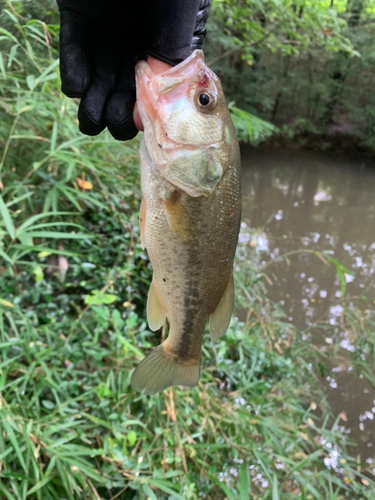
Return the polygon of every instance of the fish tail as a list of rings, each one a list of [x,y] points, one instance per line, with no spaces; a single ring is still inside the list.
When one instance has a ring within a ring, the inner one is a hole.
[[[131,384],[134,389],[139,392],[144,390],[144,394],[149,395],[158,393],[173,385],[181,385],[187,387],[193,387],[197,385],[199,380],[200,374],[201,356],[193,358],[184,359],[177,356],[169,347],[168,338],[162,344],[152,350],[150,354],[140,363],[133,373],[131,380]]]

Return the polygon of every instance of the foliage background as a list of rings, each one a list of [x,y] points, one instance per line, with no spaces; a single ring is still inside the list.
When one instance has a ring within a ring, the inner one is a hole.
[[[0,143],[2,148],[0,172],[0,493],[8,500],[39,499],[213,499],[372,499],[375,491],[370,468],[348,452],[348,438],[340,431],[340,417],[331,415],[316,380],[329,369],[328,354],[317,353],[284,318],[281,310],[265,298],[260,249],[247,245],[253,234],[244,226],[237,256],[236,279],[238,304],[246,313],[244,322],[234,319],[225,338],[214,344],[205,339],[203,376],[198,388],[188,392],[174,388],[152,398],[134,394],[129,385],[131,371],[149,348],[159,343],[159,337],[148,330],[144,319],[145,299],[152,274],[146,255],[139,246],[138,215],[140,196],[137,140],[124,144],[113,141],[107,133],[93,139],[81,135],[76,124],[77,103],[60,94],[57,54],[58,18],[54,2],[3,1],[0,19]],[[238,71],[231,71],[231,57],[218,59],[229,94],[241,100],[232,108],[239,133],[258,141],[274,129],[241,109],[258,110],[252,103],[255,80],[241,95],[230,82],[232,77],[242,89],[246,58],[256,58],[261,41],[269,57],[301,58],[319,34],[313,9],[303,27],[290,31],[301,17],[295,3],[281,2],[216,2],[212,10],[212,41],[217,36],[224,51],[243,43]],[[374,352],[374,326],[369,315],[359,313],[349,321],[356,327],[358,351]],[[341,31],[347,26],[337,13],[328,12],[335,31],[329,43],[336,54],[352,54],[352,45]],[[372,382],[372,362],[356,358],[356,350],[351,363]],[[277,19],[278,31],[267,34],[262,12]],[[339,467],[327,467],[324,461],[333,451],[338,455]],[[301,39],[301,49],[295,54],[293,45],[284,41],[286,36]],[[323,2],[318,11],[325,23]]]
[[[256,115],[280,127],[281,133],[277,140],[283,142],[290,140],[300,145],[318,147],[323,149],[356,148],[372,151],[374,147],[374,121],[375,105],[373,88],[375,81],[374,56],[375,50],[375,4],[373,0],[317,0],[311,3],[304,0],[292,1],[222,0],[214,2],[209,25],[210,31],[206,46],[207,59],[222,80],[228,97],[236,102],[238,107]]]

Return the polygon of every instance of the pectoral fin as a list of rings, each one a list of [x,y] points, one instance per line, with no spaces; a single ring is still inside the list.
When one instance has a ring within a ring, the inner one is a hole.
[[[234,287],[233,274],[231,274],[225,291],[221,299],[219,304],[213,314],[211,314],[209,321],[209,328],[211,340],[215,340],[221,337],[228,329],[233,309],[234,299]]]
[[[183,206],[179,200],[179,196],[176,191],[168,200],[162,202],[164,210],[168,223],[176,237],[180,239],[184,242],[190,241],[194,236],[194,228],[191,220],[186,210]]]
[[[153,279],[148,293],[147,308],[147,317],[149,328],[153,331],[155,331],[162,327],[166,318],[166,313],[165,309],[162,304],[156,284]]]
[[[141,237],[141,246],[144,251],[145,248],[145,230],[146,210],[146,205],[144,200],[142,197],[141,203],[139,217],[140,239]]]

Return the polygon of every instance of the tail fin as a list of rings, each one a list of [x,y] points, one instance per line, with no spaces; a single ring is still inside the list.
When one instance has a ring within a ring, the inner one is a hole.
[[[155,349],[140,363],[133,373],[131,380],[131,384],[134,389],[139,392],[144,389],[146,396],[160,392],[173,385],[180,385],[188,387],[193,387],[198,384],[200,373],[201,358],[184,360],[177,357],[165,349],[168,339]]]

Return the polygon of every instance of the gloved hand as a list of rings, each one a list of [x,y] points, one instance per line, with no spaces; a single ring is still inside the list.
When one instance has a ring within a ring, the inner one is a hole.
[[[88,135],[97,135],[107,126],[114,138],[120,140],[132,139],[137,133],[132,114],[136,99],[134,70],[136,61],[149,55],[172,65],[176,65],[187,57],[195,49],[201,47],[206,32],[205,25],[211,0],[137,0],[132,2],[125,0],[57,0],[61,16],[60,49],[60,66],[63,93],[69,97],[81,97],[78,115],[80,131]]]

